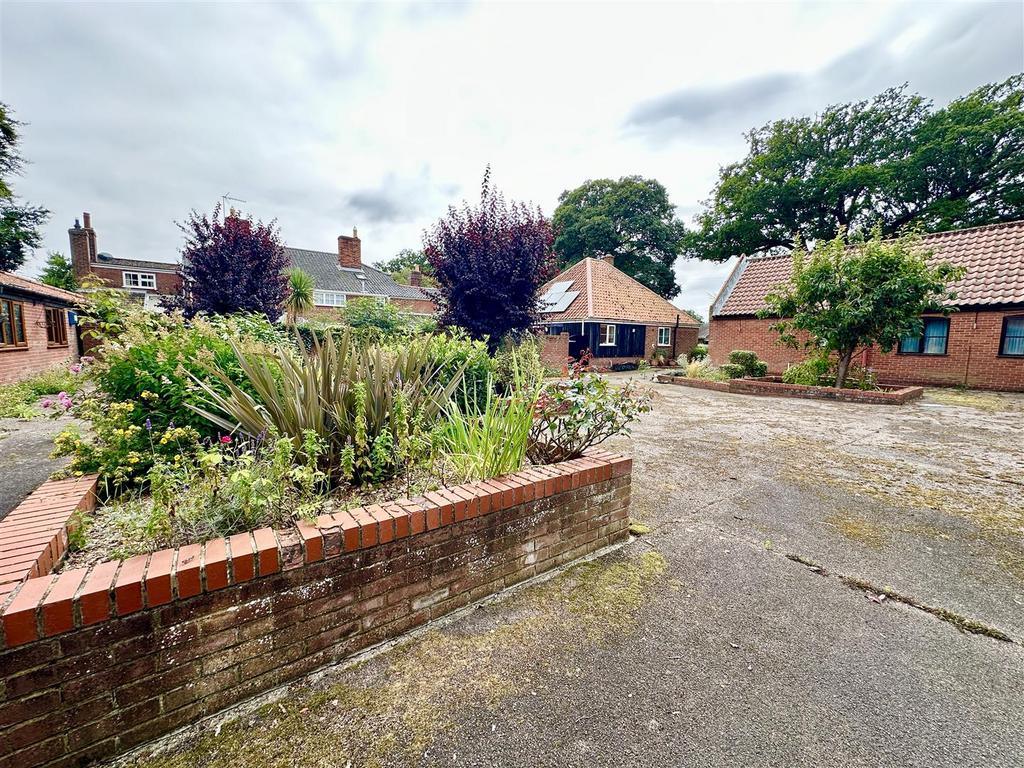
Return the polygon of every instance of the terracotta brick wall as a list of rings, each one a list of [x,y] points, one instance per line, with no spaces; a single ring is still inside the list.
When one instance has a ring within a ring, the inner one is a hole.
[[[541,347],[540,354],[541,360],[545,367],[557,371],[567,370],[567,363],[569,355],[569,334],[564,332],[556,335],[540,335]]]
[[[359,651],[627,536],[631,460],[598,451],[586,459],[522,471],[506,478],[456,487],[408,500],[323,517],[295,534],[264,530],[26,581],[7,601],[2,618],[4,644],[0,646],[0,761],[2,768],[79,765],[106,758]]]
[[[899,384],[960,386],[1007,391],[1024,391],[1024,358],[999,357],[998,352],[1004,317],[1023,314],[1024,310],[1008,311],[962,311],[951,314],[946,355],[883,354],[875,348],[857,357],[854,362],[874,370],[880,382]],[[799,362],[804,355],[799,351],[783,347],[777,343],[778,334],[768,328],[772,321],[753,318],[716,318],[711,321],[710,357],[717,366],[727,361],[728,353],[735,349],[751,349],[769,364],[769,374],[780,375],[790,363]]]
[[[69,325],[67,329],[68,346],[49,347],[47,340],[45,304],[24,301],[25,328],[28,344],[27,348],[0,350],[0,383],[7,383],[24,379],[53,367],[73,363],[78,359],[76,329]]]
[[[394,298],[390,301],[397,306],[401,312],[405,312],[418,314],[431,315],[435,314],[437,309],[433,301],[427,300]]]

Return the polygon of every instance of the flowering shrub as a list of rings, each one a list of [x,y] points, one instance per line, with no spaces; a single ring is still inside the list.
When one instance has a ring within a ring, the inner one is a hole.
[[[629,424],[651,408],[651,398],[648,393],[636,390],[631,383],[621,387],[612,386],[606,379],[595,375],[575,373],[568,381],[549,384],[540,394],[534,408],[534,418],[527,447],[527,455],[534,464],[546,464],[578,458],[589,448],[617,434],[629,434]]]
[[[0,386],[0,418],[31,418],[40,415],[39,407],[52,408],[57,398],[70,399],[78,393],[84,383],[80,374],[81,366],[76,365],[69,368],[55,368],[44,372],[25,380]],[[92,358],[82,358],[84,364]]]
[[[95,473],[100,473],[101,488],[108,497],[139,488],[153,463],[160,458],[187,458],[197,450],[200,434],[192,427],[171,425],[165,429],[154,429],[151,420],[144,417],[142,407],[133,402],[108,402],[99,398],[89,398],[76,408],[76,415],[91,422],[92,434],[84,437],[77,426],[68,427],[55,437],[53,457],[70,456],[71,461],[65,471],[76,476]]]

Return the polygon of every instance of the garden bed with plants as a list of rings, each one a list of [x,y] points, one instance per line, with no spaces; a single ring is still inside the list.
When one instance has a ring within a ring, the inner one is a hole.
[[[446,486],[501,476],[527,467],[578,459],[589,448],[618,433],[650,405],[649,397],[628,387],[617,387],[577,366],[566,380],[545,382],[537,344],[530,338],[500,346],[492,356],[485,344],[455,332],[440,332],[428,325],[404,323],[366,333],[350,326],[293,331],[249,315],[184,320],[179,316],[147,316],[120,302],[114,292],[97,292],[86,315],[105,337],[99,357],[84,373],[92,385],[87,396],[54,404],[55,412],[72,412],[91,428],[70,427],[56,438],[56,453],[72,457],[66,472],[73,476],[99,474],[100,507],[77,522],[65,568],[75,568],[268,527],[286,531],[318,517],[403,497],[413,499]]]

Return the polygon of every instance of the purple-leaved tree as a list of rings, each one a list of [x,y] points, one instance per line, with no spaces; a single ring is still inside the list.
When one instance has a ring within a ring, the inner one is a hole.
[[[262,314],[275,321],[280,315],[287,292],[287,276],[283,274],[288,262],[274,222],[268,224],[245,217],[232,210],[225,217],[219,204],[215,207],[212,218],[193,210],[187,221],[179,226],[186,238],[182,253],[183,292],[173,303],[189,318],[198,313],[222,314],[249,312]]]
[[[550,275],[554,266],[552,254],[553,234],[551,223],[539,209],[522,203],[509,203],[490,184],[490,168],[484,174],[479,207],[471,207],[467,202],[459,209],[454,207],[424,235],[424,251],[434,271],[434,279],[441,294],[441,325],[463,327],[473,338],[486,339],[493,352],[504,336],[527,331],[536,318],[538,289]]]

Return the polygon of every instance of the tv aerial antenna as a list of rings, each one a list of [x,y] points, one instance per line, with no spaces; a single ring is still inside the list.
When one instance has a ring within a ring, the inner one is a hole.
[[[246,203],[247,201],[237,198],[232,197],[230,193],[226,193],[220,197],[222,197],[223,205],[223,210],[229,210],[229,201],[233,202]]]

